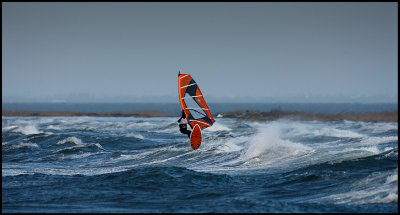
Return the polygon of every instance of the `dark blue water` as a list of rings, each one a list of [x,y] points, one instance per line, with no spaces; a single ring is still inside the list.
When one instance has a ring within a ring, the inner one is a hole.
[[[315,122],[292,121],[258,122],[236,121],[232,119],[216,118],[216,123],[203,131],[204,141],[198,150],[192,150],[186,135],[180,135],[175,117],[147,118],[119,117],[2,117],[2,213],[37,212],[91,212],[95,213],[112,212],[297,212],[398,213],[398,123],[372,123],[348,121],[334,122]]]
[[[334,114],[344,112],[358,112],[362,113],[384,111],[394,111],[398,110],[398,103],[374,103],[370,104],[358,103],[209,103],[209,108],[214,114],[238,110],[247,110],[270,111],[273,109],[279,109],[291,111],[301,111],[319,113],[332,113]],[[2,103],[2,110],[22,110],[45,111],[70,111],[93,112],[133,111],[154,110],[163,112],[172,115],[180,115],[180,107],[179,103]]]

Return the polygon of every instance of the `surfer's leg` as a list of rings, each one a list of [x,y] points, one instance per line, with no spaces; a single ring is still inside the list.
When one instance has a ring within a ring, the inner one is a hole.
[[[191,131],[187,130],[186,130],[186,133],[190,139]]]
[[[187,126],[183,124],[181,124],[180,126],[179,124],[180,132],[183,134],[187,134],[189,132],[190,134],[190,131],[187,130]]]
[[[186,129],[180,129],[181,133],[189,135],[187,136],[190,137],[191,131],[190,131]]]
[[[182,134],[185,134],[185,130],[180,124],[179,128],[181,129],[179,129]]]
[[[191,131],[187,130],[187,126],[182,125],[178,126],[180,127],[180,132],[183,134],[187,134],[190,139],[190,137]]]

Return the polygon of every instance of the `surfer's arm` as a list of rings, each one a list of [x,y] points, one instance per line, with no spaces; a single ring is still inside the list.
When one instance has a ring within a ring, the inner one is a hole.
[[[178,123],[179,122],[184,118],[186,118],[186,116],[183,110],[182,109],[182,114],[180,119],[178,119]]]

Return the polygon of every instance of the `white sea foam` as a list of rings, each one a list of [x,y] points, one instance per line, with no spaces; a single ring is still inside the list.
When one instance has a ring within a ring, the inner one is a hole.
[[[269,146],[273,146],[273,143],[282,142],[279,144],[285,143],[285,141],[280,141],[287,138],[296,140],[299,137],[317,138],[330,137],[339,137],[340,139],[324,143],[322,138],[321,142],[313,143],[308,143],[307,147],[312,147],[315,152],[311,162],[341,162],[344,160],[353,159],[378,154],[393,148],[391,147],[386,147],[383,151],[379,146],[379,144],[383,144],[391,142],[396,142],[399,138],[396,136],[382,137],[373,137],[348,129],[343,129],[343,124],[335,123],[307,122],[293,122],[287,123],[281,122],[280,137],[276,136],[280,131],[271,132],[271,134],[265,136],[266,142],[269,141]],[[250,146],[247,155],[251,155],[251,153],[256,156],[261,153],[264,149],[261,147]],[[359,138],[352,141],[351,144],[341,138]],[[260,142],[257,138],[261,138],[261,136],[257,136],[253,141]],[[263,146],[267,148],[267,144]],[[330,161],[326,159],[330,157]]]
[[[371,131],[375,133],[379,133],[384,132],[390,130],[398,130],[398,125],[397,123],[383,122],[371,123],[373,122],[360,122],[360,125],[361,123],[363,129],[366,129]]]
[[[358,148],[352,147],[348,147],[350,148],[344,148],[337,150],[332,150],[321,154],[321,156],[326,157],[321,160],[332,164],[336,163],[340,163],[347,160],[352,160],[378,154],[381,153],[379,149],[375,147],[356,147]]]
[[[110,163],[113,163],[121,161],[133,160],[137,158],[139,156],[136,154],[131,155],[129,154],[123,154],[119,155],[119,156],[115,158],[111,158],[111,161],[114,161]]]
[[[218,151],[228,152],[232,152],[239,151],[244,147],[239,146],[232,142],[228,142],[220,148],[219,147]]]
[[[137,122],[130,124],[128,124],[128,127],[132,128],[143,127],[149,127],[154,126],[154,124],[146,121],[143,122],[139,121],[141,122]]]
[[[398,172],[397,168],[394,172],[378,173],[374,173],[363,179],[352,184],[348,185],[350,191],[348,192],[331,195],[323,198],[324,199],[330,199],[340,204],[346,204],[350,203],[355,204],[363,204],[386,203],[398,202],[398,189],[396,185],[394,188],[393,184],[397,182],[397,176]]]
[[[392,147],[385,147],[383,151],[384,152],[385,152],[395,149]]]
[[[265,127],[264,129],[260,129],[259,133],[258,133],[249,140],[249,143],[246,151],[245,152],[244,157],[248,159],[259,155],[264,152],[268,149],[273,150],[273,148],[277,146],[279,141],[281,141],[280,136],[280,132],[279,128],[275,127]]]
[[[4,132],[9,131],[18,127],[13,125],[11,126],[2,127],[2,131]]]
[[[94,144],[97,148],[104,149],[101,145],[100,143],[94,143]]]
[[[399,181],[398,180],[398,171],[397,169],[396,173],[387,177],[385,184],[389,184],[395,182]]]
[[[397,191],[395,192],[390,192],[390,190],[388,194],[385,194],[385,192],[381,190],[363,190],[359,191],[353,191],[348,193],[335,195],[330,197],[337,203],[340,204],[346,204],[350,203],[357,204],[367,204],[382,203],[386,203],[397,202],[398,200],[398,196]]]
[[[57,150],[59,151],[56,152],[60,152],[64,150],[69,149],[80,148],[90,146],[96,146],[98,148],[103,149],[103,147],[98,143],[86,143],[82,142],[82,140],[78,138],[74,137],[69,137],[67,138],[57,142],[56,145],[62,145],[68,143],[72,143],[75,145],[64,149]]]
[[[232,129],[228,127],[227,126],[222,124],[218,122],[216,122],[210,127],[208,127],[203,130],[208,131],[213,131],[211,132],[220,131],[231,131]]]
[[[124,167],[108,167],[102,168],[100,167],[96,168],[78,167],[70,167],[66,166],[68,167],[40,167],[34,168],[28,171],[20,171],[20,174],[27,174],[40,173],[50,175],[87,175],[89,176],[107,174],[117,172],[128,171],[126,170],[129,170]],[[5,174],[12,174],[12,172],[5,171],[8,172]]]
[[[376,197],[373,199],[369,201],[368,201],[360,202],[364,204],[373,203],[371,204],[376,203],[391,203],[398,202],[398,195],[397,191],[396,193],[392,192],[394,193],[389,193],[389,194],[382,198]]]
[[[386,143],[391,142],[397,142],[398,140],[398,136],[386,136],[384,137],[365,137],[362,139],[362,143],[365,145],[374,145]]]
[[[9,144],[6,145],[10,146],[10,148],[14,149],[25,148],[23,147],[30,148],[39,148],[38,144],[29,142],[23,142],[19,143]]]
[[[240,136],[238,137],[222,139],[221,139],[217,141],[213,141],[209,144],[206,146],[211,146],[210,150],[215,150],[216,153],[230,152],[234,152],[242,150],[244,147],[244,143],[246,143],[249,139],[249,137],[247,136]]]
[[[252,122],[246,123],[257,130],[255,134],[245,135],[234,137],[230,135],[222,137],[208,138],[197,151],[209,154],[218,154],[218,156],[209,155],[208,161],[201,160],[189,168],[199,171],[211,172],[216,171],[233,171],[266,168],[270,170],[275,169],[282,169],[283,166],[290,167],[294,167],[293,162],[297,165],[308,165],[311,161],[307,157],[312,155],[315,151],[312,147],[286,139],[288,135],[287,131],[301,124],[293,125],[293,122],[278,121],[266,123]]]
[[[363,150],[368,151],[374,154],[379,154],[380,152],[380,150],[376,147],[378,146],[372,146],[370,147],[362,147],[359,149]]]
[[[306,136],[313,137],[324,136],[328,137],[349,138],[360,138],[364,137],[364,135],[354,131],[347,129],[337,128],[335,124],[326,123],[322,123],[317,121],[306,122],[296,121],[294,122],[276,121],[286,126],[284,126],[282,131],[286,131],[285,134],[288,137]]]
[[[69,159],[79,159],[91,156],[97,153],[91,153],[87,152],[87,153],[76,154],[66,155],[62,155],[60,159],[62,160]]]
[[[158,130],[160,129],[151,130],[154,132],[159,133],[174,133],[179,132],[179,128],[177,123],[175,128],[175,126],[173,127],[172,127],[167,128],[163,129]]]
[[[363,137],[363,135],[353,131],[349,130],[344,130],[335,128],[323,127],[318,129],[316,129],[314,134],[317,136],[327,136],[331,137],[350,138],[359,138]]]
[[[268,154],[268,162],[274,162],[275,158],[277,160],[284,158],[302,155],[302,154],[312,152],[313,150],[312,148],[302,144],[283,139],[282,140],[281,134],[281,130],[285,129],[286,123],[274,122],[275,123],[268,124],[264,126],[259,128],[259,130],[249,141],[246,149],[243,155],[243,159],[249,159],[257,157],[263,154]]]
[[[15,176],[19,175],[28,174],[28,172],[24,170],[13,168],[4,168],[3,166],[2,170],[2,174],[3,178],[5,176]]]
[[[48,129],[57,130],[61,130],[61,127],[53,125],[49,125],[45,128]]]
[[[19,127],[16,129],[12,131],[15,132],[21,133],[25,135],[29,135],[42,133],[33,125],[26,125],[28,126]]]
[[[133,137],[138,139],[142,139],[142,140],[146,138],[143,136],[143,135],[135,133],[129,133],[124,136],[126,137]]]
[[[74,137],[69,137],[67,138],[57,142],[56,145],[60,145],[68,143],[72,143],[76,145],[82,145],[84,144],[81,139]]]

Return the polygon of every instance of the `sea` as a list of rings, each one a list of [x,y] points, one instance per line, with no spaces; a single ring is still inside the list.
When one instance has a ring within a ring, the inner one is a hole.
[[[398,213],[398,122],[378,122],[338,121],[334,122],[277,120],[273,121],[248,121],[216,116],[214,125],[203,130],[203,141],[199,149],[193,150],[186,135],[180,133],[176,117],[156,117],[146,118],[124,117],[90,117],[86,116],[72,117],[8,117],[2,116],[2,213],[9,213]],[[397,111],[397,104],[265,104],[253,104],[253,109],[265,111],[275,108],[331,113],[339,112]],[[41,110],[80,111],[128,111],[146,109],[162,110],[163,104],[138,105],[126,104],[102,106],[98,104],[86,109],[89,104],[62,105],[30,104],[30,111],[35,107]],[[247,106],[233,104],[217,107],[209,104],[212,113],[243,109]],[[179,114],[180,110],[174,111],[175,104],[171,104],[168,114]],[[29,109],[25,104],[11,104],[16,105],[23,109]],[[3,110],[11,107],[3,104]],[[129,105],[134,107],[120,110]]]

